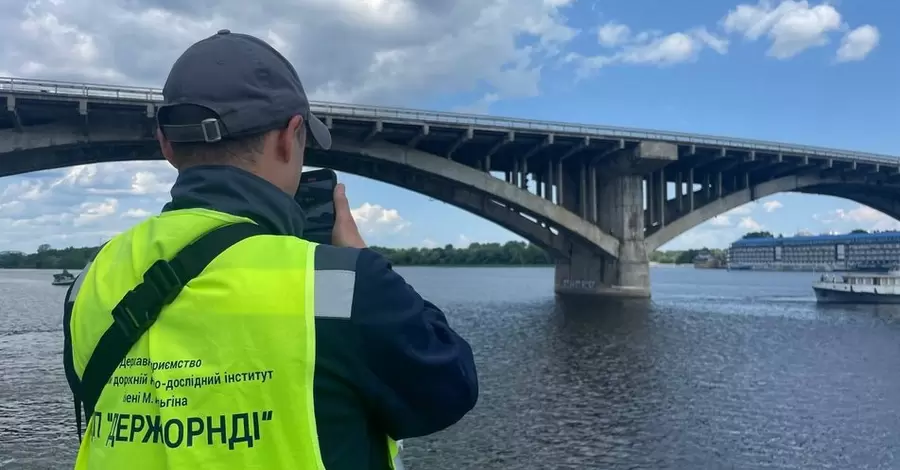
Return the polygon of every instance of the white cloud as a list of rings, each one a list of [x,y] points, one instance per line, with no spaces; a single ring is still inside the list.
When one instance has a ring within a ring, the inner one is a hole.
[[[698,40],[708,47],[712,49],[719,54],[723,55],[728,52],[729,41],[727,39],[716,36],[711,33],[705,28],[695,28],[690,32],[696,40]]]
[[[430,238],[427,238],[422,241],[422,246],[426,248],[434,248],[438,246],[438,243]]]
[[[152,171],[138,171],[132,178],[130,188],[133,194],[143,195],[167,193],[173,182],[165,175]]]
[[[458,92],[473,93],[483,97],[471,106],[480,112],[501,99],[538,95],[544,68],[559,59],[577,65],[576,76],[583,78],[599,68],[614,64],[664,66],[695,61],[706,48],[725,55],[730,41],[702,25],[669,32],[637,29],[614,21],[596,27],[596,44],[604,53],[573,53],[572,42],[581,31],[569,25],[568,14],[575,0],[465,0],[418,2],[407,0],[261,0],[251,3],[235,0],[219,0],[213,10],[203,2],[174,2],[170,0],[140,0],[112,2],[97,0],[27,0],[6,8],[0,22],[0,70],[16,76],[160,86],[170,65],[184,48],[225,25],[235,31],[251,33],[269,41],[296,64],[306,87],[316,99],[400,105],[417,103],[425,98]],[[763,0],[757,4],[741,4],[720,22],[724,30],[755,40],[767,35],[773,43],[769,53],[782,59],[828,41],[828,34],[843,28],[839,12],[830,4],[811,6],[808,2],[789,0],[776,4]],[[873,30],[862,27],[839,55],[847,58],[859,56]],[[274,17],[272,11],[289,12]]]
[[[837,51],[836,56],[836,62],[842,62],[857,61],[862,60],[877,46],[880,40],[880,33],[878,29],[871,25],[863,25],[845,34]]]
[[[122,214],[123,217],[134,218],[140,219],[149,217],[151,214],[151,212],[147,210],[139,208],[133,208],[128,210]]]
[[[763,229],[763,225],[762,225],[749,216],[741,217],[738,227],[744,229],[748,231],[758,231]]]
[[[487,114],[491,105],[500,100],[500,96],[496,93],[487,93],[476,101],[468,105],[455,107],[451,110],[455,112],[473,114]]]
[[[763,207],[765,211],[770,213],[775,211],[778,209],[783,207],[783,204],[777,200],[773,200],[763,203]]]
[[[53,247],[97,245],[128,228],[139,220],[159,212],[164,204],[169,201],[168,192],[177,174],[165,161],[144,162],[106,163],[39,172],[0,179],[0,250],[18,250],[32,253],[40,243],[48,243]],[[364,235],[375,237],[396,235],[411,225],[394,209],[388,209],[376,204],[365,203],[352,211]]]
[[[729,227],[720,227],[703,224],[687,231],[660,247],[659,250],[677,250],[707,248],[724,248],[728,246],[743,235],[744,231],[740,230],[733,226]]]
[[[579,79],[585,78],[601,68],[617,64],[665,66],[696,61],[703,49],[711,49],[719,54],[726,54],[728,49],[728,40],[715,35],[702,26],[682,32],[677,32],[664,35],[658,31],[644,31],[634,34],[628,26],[614,22],[609,22],[599,28],[597,40],[602,47],[616,49],[611,53],[589,56],[576,53],[569,53],[565,60],[578,66],[576,74]]]
[[[617,57],[624,63],[633,64],[668,65],[692,61],[696,59],[700,51],[708,46],[720,54],[727,52],[727,41],[714,36],[703,28],[687,32],[677,32],[665,36],[653,38],[647,43],[638,43],[627,46]]]
[[[171,166],[161,161],[136,161],[91,165],[81,165],[44,173],[36,173],[22,176],[20,182],[9,184],[0,197],[0,201],[8,197],[12,197],[35,201],[43,200],[53,194],[63,193],[72,196],[96,195],[111,196],[120,196],[162,197],[167,194],[177,173]],[[42,175],[53,175],[46,178]]]
[[[725,248],[749,231],[756,231],[763,227],[748,215],[755,206],[756,202],[751,202],[727,212],[714,217],[674,238],[658,249],[665,250],[676,250],[702,248]]]
[[[814,216],[815,219],[830,225],[840,224],[845,225],[852,225],[851,229],[860,228],[866,230],[900,230],[900,222],[881,212],[864,205],[857,205],[857,207],[849,210],[839,209],[823,214],[818,214]]]
[[[0,239],[0,250],[10,249],[31,252],[40,244],[48,243],[54,246],[82,245],[87,246],[99,244],[130,226],[134,220],[159,210],[168,197],[168,190],[175,177],[175,171],[166,162],[127,162],[86,165],[8,177],[0,179]],[[150,180],[155,184],[144,184]]]
[[[4,203],[0,203],[0,218],[4,217],[10,217],[20,215],[24,212],[26,205],[22,201],[18,200],[12,200]]]
[[[118,207],[118,200],[109,198],[101,202],[86,202],[81,204],[78,209],[79,213],[75,216],[73,223],[76,227],[83,226],[115,214]]]
[[[721,215],[714,217],[709,221],[710,225],[717,227],[727,227],[731,226],[731,221],[729,217],[725,215]]]
[[[598,43],[605,47],[614,47],[625,43],[629,38],[631,34],[630,28],[626,25],[615,22],[610,22],[601,26],[598,30],[597,35]]]
[[[113,2],[97,0],[33,0],[8,3],[0,20],[0,69],[17,76],[108,82],[161,86],[170,65],[188,45],[214,33],[220,27],[253,34],[269,41],[293,61],[311,94],[317,99],[384,104],[415,103],[420,97],[482,88],[503,98],[536,95],[539,91],[542,65],[563,51],[579,31],[569,26],[563,13],[573,0],[468,0],[417,2],[406,0],[261,0],[251,3],[235,0],[216,1],[213,9],[208,2],[174,2],[167,0],[141,0]]]
[[[458,238],[457,245],[458,248],[467,248],[473,242],[464,234],[460,234]]]
[[[827,45],[830,41],[829,35],[847,28],[840,13],[833,4],[826,3],[812,5],[807,1],[786,0],[776,4],[768,0],[761,0],[756,4],[740,4],[722,19],[721,24],[726,32],[740,34],[748,41],[755,41],[764,36],[771,42],[766,55],[782,60],[791,58],[809,49]],[[853,32],[859,31],[850,38],[850,32],[838,52],[838,60],[860,60],[877,45],[878,37],[877,29],[862,27]]]
[[[23,54],[16,62],[4,61],[3,65],[18,69],[19,73],[29,75],[60,73],[67,74],[74,73],[95,80],[120,80],[125,77],[114,69],[98,64],[101,54],[96,36],[68,21],[65,14],[61,14],[66,7],[65,2],[33,0],[21,3],[21,9],[16,16],[11,3],[4,12],[4,23],[18,16],[18,28],[5,31],[8,36],[21,36],[17,42],[34,44],[39,42],[43,46],[40,54],[33,56]],[[4,38],[4,43],[8,45],[9,38]],[[8,51],[15,57],[15,51]]]
[[[350,210],[360,230],[363,235],[374,235],[398,233],[409,227],[410,223],[402,218],[396,209],[387,209],[379,205],[365,202],[360,207]]]
[[[749,216],[740,217],[736,224],[729,216],[720,215],[687,231],[660,247],[659,250],[677,250],[707,248],[725,248],[748,232],[763,230],[764,226]]]

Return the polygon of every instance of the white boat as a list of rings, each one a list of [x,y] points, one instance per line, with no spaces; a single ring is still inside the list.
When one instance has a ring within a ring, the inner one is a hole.
[[[75,281],[75,276],[70,273],[64,269],[62,273],[57,274],[53,274],[53,278],[52,285],[63,286],[72,285]]]
[[[887,273],[870,273],[866,272],[823,274],[818,281],[812,284],[818,303],[845,303],[868,304],[900,304],[900,271],[892,270]]]

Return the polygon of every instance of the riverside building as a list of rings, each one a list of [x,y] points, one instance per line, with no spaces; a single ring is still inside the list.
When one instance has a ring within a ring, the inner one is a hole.
[[[734,270],[750,269],[757,270],[827,271],[889,269],[900,266],[900,232],[884,232],[882,233],[857,233],[838,235],[829,235],[742,239],[732,243],[727,252],[728,268]]]

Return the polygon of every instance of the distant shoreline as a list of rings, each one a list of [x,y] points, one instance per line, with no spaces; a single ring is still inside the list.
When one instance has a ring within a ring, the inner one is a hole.
[[[391,263],[393,267],[430,267],[453,268],[552,268],[556,265],[550,264],[461,264],[403,264]],[[61,271],[63,268],[25,267],[4,267],[0,266],[0,270],[5,271],[30,270],[55,271]],[[65,268],[70,271],[81,271],[83,268]]]
[[[392,248],[373,246],[369,248],[382,254],[395,266],[432,266],[455,267],[488,266],[492,267],[553,266],[554,261],[546,252],[535,245],[522,242],[511,241],[502,244],[496,243],[473,243],[465,248],[456,248],[449,244],[442,247],[428,248]],[[0,268],[61,269],[82,269],[100,248],[100,246],[56,249],[47,244],[42,244],[35,253],[27,253],[8,251],[0,253]]]

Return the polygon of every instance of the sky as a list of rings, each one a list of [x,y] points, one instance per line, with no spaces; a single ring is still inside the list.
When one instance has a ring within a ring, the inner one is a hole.
[[[900,2],[880,0],[838,0],[830,2],[694,0],[687,2],[648,0],[468,0],[446,1],[384,0],[192,0],[31,0],[5,9],[0,21],[0,76],[161,87],[172,63],[187,46],[224,28],[263,37],[294,63],[312,99],[374,105],[387,105],[752,138],[899,155],[900,97],[900,44],[892,18],[900,18]],[[0,178],[0,250],[34,251],[43,242],[55,247],[96,245],[162,208],[177,172],[164,162],[132,162],[75,167]],[[406,248],[518,240],[515,235],[474,215],[407,190],[357,176],[340,174],[367,243]],[[764,230],[786,234],[900,228],[899,222],[864,206],[838,198],[787,193],[753,202],[710,220],[669,242],[663,249],[724,247],[749,230]]]

